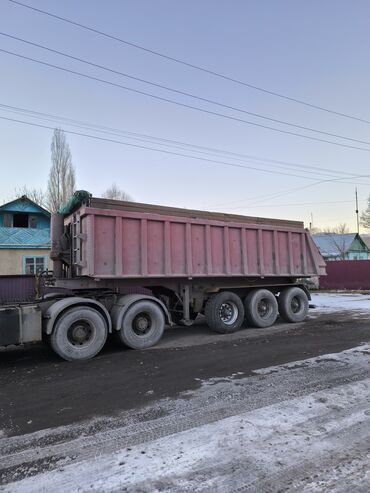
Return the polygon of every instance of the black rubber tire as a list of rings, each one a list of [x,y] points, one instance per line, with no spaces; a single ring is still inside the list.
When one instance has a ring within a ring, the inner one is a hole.
[[[84,360],[92,358],[101,351],[106,341],[108,331],[106,322],[102,314],[95,309],[87,306],[78,306],[66,310],[57,320],[49,339],[51,348],[62,358],[68,361],[79,360]],[[71,333],[74,325],[78,332],[79,323],[82,331],[86,331],[87,340],[82,342],[75,339]]]
[[[226,291],[212,295],[208,300],[205,306],[205,316],[208,326],[213,330],[219,333],[233,333],[240,329],[244,320],[244,307],[242,301],[239,296],[232,292]],[[222,319],[222,311],[228,305],[233,312],[231,318],[228,322]]]
[[[273,325],[277,318],[278,314],[278,304],[275,295],[270,291],[266,289],[257,289],[250,292],[246,297],[244,301],[244,305],[247,324],[253,327],[261,328],[265,328]]]
[[[307,294],[301,288],[297,287],[291,287],[283,290],[280,294],[278,300],[278,304],[280,316],[287,322],[296,323],[304,321],[308,313],[309,305]]]
[[[118,340],[125,345],[133,349],[144,349],[155,345],[161,338],[163,334],[165,326],[165,317],[163,312],[159,305],[149,300],[143,300],[137,302],[130,306],[124,315],[121,328],[117,333]],[[140,333],[139,325],[140,319],[147,323],[148,327],[144,329],[142,333]],[[147,332],[143,333],[145,329]]]

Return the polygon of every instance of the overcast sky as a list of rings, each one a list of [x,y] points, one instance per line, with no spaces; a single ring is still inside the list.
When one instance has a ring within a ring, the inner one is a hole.
[[[136,77],[242,110],[238,111],[175,93],[84,64],[1,35],[0,48],[198,108],[232,117],[227,118],[185,107],[45,66],[1,52],[0,104],[85,122],[78,127],[59,123],[63,129],[166,151],[159,152],[67,133],[77,173],[77,187],[99,195],[114,181],[137,201],[192,208],[211,209],[253,215],[304,220],[307,226],[313,215],[314,226],[334,226],[344,222],[355,230],[355,188],[357,184],[361,208],[365,208],[370,189],[370,124],[317,109],[265,93],[188,67],[71,25],[4,0],[0,0],[0,31]],[[311,0],[236,0],[232,1],[110,0],[103,2],[96,0],[20,0],[26,4],[72,20],[138,45],[259,87],[338,112],[370,121],[370,70],[368,61],[370,41],[370,5],[369,1]],[[16,186],[46,187],[49,167],[52,130],[0,119],[0,201],[10,199]],[[42,120],[0,106],[0,116],[53,127],[58,125],[56,119]],[[213,149],[194,149],[182,145],[162,146],[147,137],[114,135],[118,130],[184,142]],[[274,122],[245,113],[251,112],[259,115],[369,143],[361,143]],[[231,118],[239,119],[332,142],[321,142],[252,125]],[[99,133],[86,128],[85,123],[115,128],[113,133]],[[246,155],[254,158],[215,153],[214,149]],[[202,159],[168,154],[170,151]],[[294,163],[290,167],[270,160]]]

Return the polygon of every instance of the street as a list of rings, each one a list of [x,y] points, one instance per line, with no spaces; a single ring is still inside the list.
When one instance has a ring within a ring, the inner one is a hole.
[[[277,323],[268,329],[244,329],[230,336],[211,333],[200,316],[194,326],[168,329],[158,345],[145,351],[122,349],[110,341],[99,356],[90,361],[67,363],[62,361],[44,345],[12,348],[0,351],[0,491],[25,493],[47,491],[138,492],[229,491],[262,492],[368,492],[370,485],[370,295],[314,293],[308,321],[298,324]]]

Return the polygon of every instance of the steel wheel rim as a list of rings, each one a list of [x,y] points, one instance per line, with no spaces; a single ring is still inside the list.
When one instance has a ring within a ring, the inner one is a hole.
[[[302,305],[301,302],[300,298],[296,296],[294,296],[291,301],[291,309],[293,313],[298,313],[300,310]]]
[[[221,321],[226,325],[231,325],[235,323],[238,317],[239,313],[238,307],[235,303],[231,301],[227,301],[227,302],[222,303],[219,309],[219,316]]]
[[[70,344],[76,347],[86,347],[91,343],[95,336],[95,329],[93,325],[87,320],[78,320],[71,325],[68,329],[67,334],[67,339]]]
[[[258,303],[257,308],[258,314],[262,319],[269,318],[272,312],[272,305],[270,301],[266,298],[262,298]]]
[[[147,335],[150,331],[152,327],[152,319],[150,315],[146,312],[141,312],[135,316],[132,322],[132,329],[134,333],[138,336],[143,336]]]

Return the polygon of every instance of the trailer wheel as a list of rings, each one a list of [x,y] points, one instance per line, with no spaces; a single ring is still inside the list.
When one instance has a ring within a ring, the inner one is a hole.
[[[165,318],[162,310],[155,302],[143,300],[137,302],[130,306],[124,315],[121,328],[117,333],[118,341],[133,349],[144,349],[153,346],[159,341],[163,334],[165,325]]]
[[[243,304],[239,296],[232,292],[225,291],[211,296],[208,300],[205,307],[205,315],[208,326],[213,330],[220,333],[232,333],[240,329],[244,319],[244,309]]]
[[[294,323],[301,322],[306,318],[308,311],[309,305],[308,298],[306,294],[301,288],[297,287],[292,287],[284,290],[280,293],[278,300],[279,312],[281,317],[286,321]]]
[[[50,346],[59,356],[68,361],[90,359],[100,352],[105,343],[107,336],[107,324],[102,315],[95,309],[85,306],[77,306],[66,311],[58,318],[56,323],[50,336]]]
[[[247,324],[259,328],[263,328],[271,326],[275,322],[278,315],[278,303],[273,293],[266,289],[258,289],[249,293],[246,297],[244,303]]]

